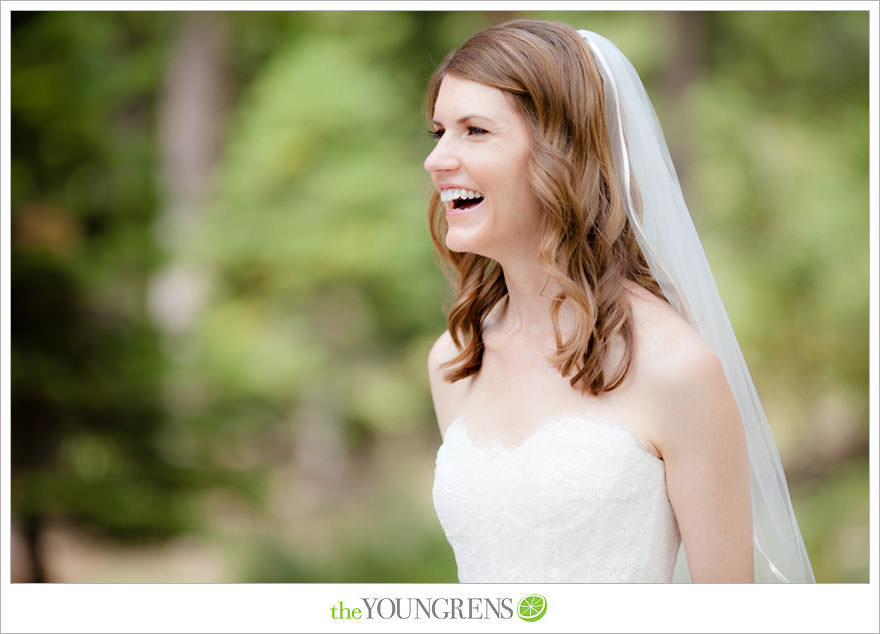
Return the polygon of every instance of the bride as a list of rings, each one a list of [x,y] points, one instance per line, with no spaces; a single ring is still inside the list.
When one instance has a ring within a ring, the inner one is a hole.
[[[424,162],[436,188],[429,210],[430,235],[456,286],[446,331],[432,347],[428,362],[433,401],[443,441],[437,456],[433,500],[464,582],[668,582],[675,577],[699,582],[812,581],[812,574],[793,512],[776,448],[689,217],[654,112],[636,74],[624,56],[602,36],[554,22],[519,20],[482,30],[446,57],[429,82],[426,107],[436,145]]]

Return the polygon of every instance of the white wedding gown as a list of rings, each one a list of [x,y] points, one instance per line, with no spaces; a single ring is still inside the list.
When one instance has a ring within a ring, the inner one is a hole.
[[[437,453],[433,494],[436,513],[455,554],[460,582],[670,582],[680,543],[679,530],[666,493],[664,463],[648,451],[644,444],[626,428],[576,415],[556,417],[544,423],[517,447],[474,444],[463,417],[452,421]]]

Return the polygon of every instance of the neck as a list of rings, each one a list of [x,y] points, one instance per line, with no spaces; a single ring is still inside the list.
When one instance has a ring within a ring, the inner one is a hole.
[[[508,294],[506,301],[502,307],[496,323],[499,330],[511,335],[522,334],[531,337],[541,337],[552,336],[553,330],[551,315],[553,299],[560,290],[559,286],[534,258],[529,260],[507,261],[501,263]]]

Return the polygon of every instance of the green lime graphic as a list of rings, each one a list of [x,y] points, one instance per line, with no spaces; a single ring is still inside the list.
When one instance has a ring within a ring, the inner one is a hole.
[[[546,612],[547,604],[545,597],[538,595],[530,595],[523,598],[518,605],[518,614],[521,619],[528,622],[533,622],[542,618]]]

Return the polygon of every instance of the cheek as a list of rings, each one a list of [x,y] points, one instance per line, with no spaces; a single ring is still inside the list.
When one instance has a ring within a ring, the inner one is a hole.
[[[507,164],[507,175],[508,189],[516,199],[518,206],[526,205],[531,206],[537,202],[537,197],[532,184],[530,162],[531,156],[527,153],[512,157]]]
[[[530,175],[531,155],[529,152],[525,152],[516,158],[517,171],[519,176],[518,180],[522,188],[527,189],[531,191],[531,180]]]

